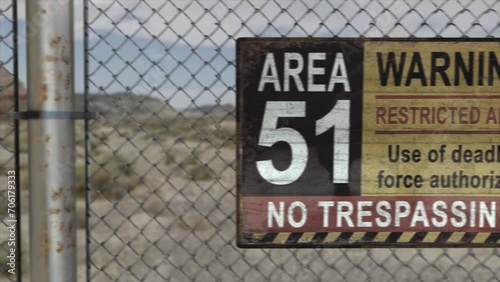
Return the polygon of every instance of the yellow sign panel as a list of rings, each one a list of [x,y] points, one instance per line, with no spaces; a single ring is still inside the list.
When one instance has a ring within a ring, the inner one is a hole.
[[[472,42],[389,42],[374,41],[365,43],[364,58],[363,132],[362,161],[362,195],[419,194],[461,195],[466,194],[483,195],[500,193],[500,87],[497,76],[498,59],[495,55],[500,49],[500,42],[484,42],[480,44]]]

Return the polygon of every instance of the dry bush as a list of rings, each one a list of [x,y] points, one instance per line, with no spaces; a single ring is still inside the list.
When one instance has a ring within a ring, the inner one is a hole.
[[[219,120],[202,116],[191,115],[193,116],[179,116],[164,118],[153,118],[144,123],[145,139],[150,139],[154,138],[160,142],[167,140],[169,138],[176,138],[186,141],[195,141],[199,142],[203,140],[208,140],[214,147],[219,148],[227,146],[234,146],[234,142],[235,128],[233,120],[221,122]]]
[[[136,187],[141,184],[142,180],[127,163],[124,159],[119,156],[108,153],[101,153],[93,158],[95,161],[91,163],[90,180],[92,192],[91,196],[92,198],[103,197],[107,199],[120,199]],[[76,165],[76,193],[77,197],[85,197],[85,166],[82,162]]]
[[[183,176],[194,181],[205,181],[210,180],[216,177],[213,171],[209,167],[209,166],[196,156],[191,155],[181,164],[186,170],[188,174]]]

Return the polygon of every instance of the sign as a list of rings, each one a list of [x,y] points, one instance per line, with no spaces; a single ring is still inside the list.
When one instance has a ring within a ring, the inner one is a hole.
[[[237,42],[238,198],[238,246],[246,247],[498,247],[500,236],[500,41],[496,39],[366,39],[302,38],[242,38]]]

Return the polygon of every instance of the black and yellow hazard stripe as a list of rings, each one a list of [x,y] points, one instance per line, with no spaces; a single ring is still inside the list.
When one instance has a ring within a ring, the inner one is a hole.
[[[493,244],[500,243],[500,233],[453,232],[303,232],[299,233],[287,232],[281,232],[279,233],[257,233],[243,234],[244,239],[247,243],[259,245],[322,245],[326,246],[331,245],[368,244],[374,245],[383,244],[399,245],[398,244],[428,245],[437,244],[435,245],[458,244],[470,245],[481,244]]]

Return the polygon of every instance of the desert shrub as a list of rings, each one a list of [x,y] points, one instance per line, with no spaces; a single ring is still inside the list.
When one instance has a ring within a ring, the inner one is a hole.
[[[198,165],[189,167],[188,170],[193,180],[198,181],[204,181],[209,180],[214,178],[213,172],[205,165],[204,164],[200,164]]]
[[[13,132],[5,138],[1,140],[0,141],[0,149],[2,150],[6,149],[12,152],[14,151],[15,147],[15,143],[14,132]],[[28,152],[28,135],[26,130],[20,130],[19,141],[19,151],[20,153],[24,153]]]
[[[0,218],[4,218],[7,214],[8,203],[7,194],[8,193],[7,190],[3,190],[5,191],[0,192]]]
[[[94,198],[102,196],[108,199],[120,199],[129,192],[141,183],[141,179],[125,161],[121,157],[108,153],[95,156],[95,162],[91,163],[90,180],[92,192],[91,197]],[[76,166],[76,189],[78,197],[85,197],[85,180],[84,176],[85,170],[85,165],[81,163]]]
[[[9,169],[6,167],[8,166],[2,165],[0,167],[0,176],[2,176],[6,175]]]
[[[169,154],[165,155],[164,161],[163,161],[166,166],[175,164],[175,160],[173,156]]]
[[[110,153],[103,153],[95,157],[95,162],[92,162],[90,175],[93,199],[101,195],[109,199],[121,199],[127,193],[133,189],[141,183],[141,178],[135,174],[132,168],[121,157],[113,155]],[[79,160],[75,166],[75,175],[76,197],[82,198],[85,197],[85,164]],[[19,182],[21,189],[26,190],[29,188],[29,177],[27,167],[21,167],[20,174],[16,177],[20,180]]]
[[[215,178],[215,175],[213,171],[205,164],[199,159],[191,154],[182,164],[182,165],[185,169],[187,174],[183,176],[187,179],[191,179],[195,181],[205,181],[210,180]]]
[[[181,117],[177,116],[178,117],[162,118],[164,119],[153,118],[144,123],[143,127],[145,134],[141,137],[146,140],[153,138],[162,141],[168,138],[179,138],[185,141],[194,141],[209,140],[210,143],[217,147],[233,147],[234,143],[233,139],[235,134],[234,123],[224,121],[222,122],[206,116],[185,116]]]
[[[29,181],[28,168],[26,167],[25,169],[21,168],[21,169],[19,173],[21,174],[16,177],[20,180],[17,183],[17,185],[21,187],[22,190],[26,190],[29,189]]]
[[[85,205],[85,201],[81,200],[77,200],[76,203],[76,216],[77,220],[76,222],[77,228],[85,228],[86,226],[87,217],[86,212]]]
[[[214,138],[218,141],[216,145],[219,147],[223,147],[234,148],[235,146],[235,130],[233,127],[225,126],[221,126],[221,128],[220,128],[214,132],[213,133]]]
[[[171,135],[169,129],[166,124],[167,121],[160,119],[156,117],[154,117],[142,123],[142,129],[145,134],[141,137],[144,139],[150,139],[155,138],[161,140]]]
[[[75,145],[78,146],[84,146],[85,136],[85,129],[83,121],[76,121],[75,124]]]

